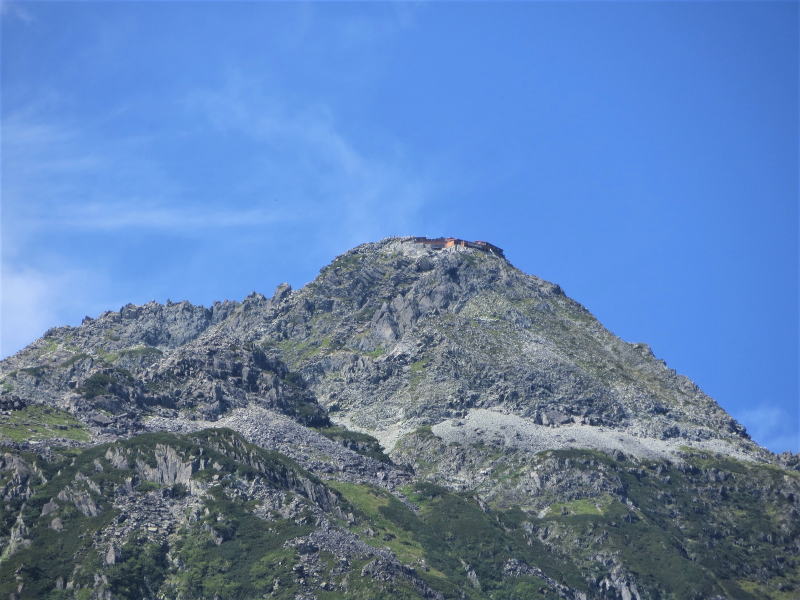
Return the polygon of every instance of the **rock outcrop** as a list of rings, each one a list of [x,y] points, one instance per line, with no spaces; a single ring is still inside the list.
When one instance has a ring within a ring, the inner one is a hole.
[[[655,357],[647,345],[619,340],[556,285],[519,271],[493,246],[420,242],[417,238],[393,238],[360,246],[338,257],[301,290],[281,283],[271,298],[255,293],[240,302],[222,301],[209,308],[180,303],[128,305],[73,327],[56,327],[0,366],[0,596],[15,598],[250,598],[611,599],[789,598],[800,594],[800,458],[793,454],[774,455],[750,440],[745,430],[699,388]]]

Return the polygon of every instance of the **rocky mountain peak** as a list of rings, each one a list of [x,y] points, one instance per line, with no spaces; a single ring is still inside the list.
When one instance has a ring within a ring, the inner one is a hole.
[[[601,427],[657,441],[658,453],[684,443],[719,443],[743,452],[752,447],[740,427],[690,381],[671,370],[643,344],[628,344],[612,335],[583,307],[563,294],[561,287],[515,269],[496,246],[477,247],[453,238],[434,239],[405,237],[361,245],[336,258],[314,281],[275,307],[275,313],[252,326],[257,343],[277,345],[288,364],[302,374],[322,404],[333,410],[333,418],[371,432],[391,447],[403,434],[421,426],[436,426],[474,415],[491,421],[496,413],[519,417],[518,428],[568,426],[595,439]]]
[[[128,305],[74,328],[54,329],[16,358],[3,361],[7,385],[23,398],[34,401],[57,396],[62,406],[84,405],[88,380],[106,382],[95,396],[117,395],[117,411],[133,402],[141,410],[176,410],[213,418],[260,398],[269,398],[265,406],[282,406],[288,415],[321,415],[327,408],[334,419],[378,436],[388,449],[417,427],[430,426],[475,437],[470,428],[452,429],[459,420],[489,427],[512,427],[521,437],[548,438],[551,427],[570,428],[574,445],[619,446],[620,436],[633,438],[621,445],[629,451],[668,454],[681,444],[698,444],[743,454],[759,453],[739,425],[689,380],[672,371],[643,344],[628,344],[607,331],[584,307],[564,295],[559,286],[515,269],[496,245],[450,238],[397,237],[360,245],[334,259],[310,284],[294,292],[288,284],[280,284],[271,298],[255,292],[240,302],[220,302],[209,308],[183,303]],[[294,376],[297,386],[279,383]],[[39,377],[27,377],[25,369],[34,369]],[[285,395],[300,385],[305,391]]]
[[[742,427],[692,382],[668,367],[646,344],[621,341],[556,285],[516,269],[496,245],[450,238],[401,237],[361,245],[332,260],[311,283],[299,289],[281,283],[270,298],[258,293],[204,308],[187,302],[125,306],[73,327],[54,328],[0,366],[0,592],[11,598],[269,597],[307,600],[338,597],[469,598],[557,598],[573,600],[794,597],[800,586],[800,485],[796,455],[776,457],[751,441]]]

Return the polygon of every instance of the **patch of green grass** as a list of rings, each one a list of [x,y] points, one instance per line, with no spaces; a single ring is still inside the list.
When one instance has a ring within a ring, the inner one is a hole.
[[[120,350],[115,353],[109,354],[108,356],[114,359],[107,362],[114,362],[122,358],[129,357],[140,359],[148,359],[155,360],[164,355],[163,352],[156,347],[142,345]]]
[[[284,547],[285,541],[311,532],[311,525],[298,525],[290,520],[266,521],[250,513],[242,503],[232,501],[217,487],[206,502],[206,511],[201,521],[185,529],[171,552],[185,566],[168,578],[166,588],[173,597],[243,599],[261,597],[269,594],[275,580],[279,580],[278,593],[272,597],[293,600],[298,590],[292,567],[298,560],[297,551]]]
[[[81,393],[86,397],[90,399],[100,395],[111,393],[116,385],[131,385],[134,381],[132,375],[125,369],[115,368],[105,372],[95,372],[83,382],[83,384],[77,391]]]
[[[81,441],[89,441],[90,437],[86,427],[69,413],[43,405],[30,405],[20,410],[11,411],[9,415],[0,415],[0,437],[17,442],[56,438],[63,438]]]
[[[688,453],[681,465],[659,461],[618,462],[601,453],[579,450],[540,453],[542,460],[558,460],[562,468],[571,470],[577,476],[583,471],[618,481],[632,507],[615,500],[602,507],[601,514],[590,514],[593,508],[582,502],[560,503],[553,508],[565,507],[567,511],[550,510],[543,521],[551,532],[557,532],[559,546],[588,568],[595,553],[605,548],[618,549],[621,560],[637,577],[643,587],[665,598],[709,597],[714,595],[743,599],[779,597],[780,585],[796,594],[800,581],[780,579],[796,565],[785,541],[800,536],[800,526],[792,517],[792,507],[778,491],[787,481],[783,471],[707,453]]]
[[[404,495],[420,507],[417,513],[385,491],[367,486],[337,482],[329,482],[363,518],[354,528],[365,542],[375,546],[388,546],[404,561],[419,563],[423,558],[429,570],[417,569],[418,574],[447,597],[478,598],[514,598],[513,591],[529,590],[522,579],[503,578],[503,565],[510,556],[540,567],[553,576],[579,589],[585,589],[585,585],[568,559],[555,560],[536,539],[526,537],[520,524],[525,518],[524,512],[486,512],[473,500],[431,483],[417,483],[403,489]],[[481,583],[482,592],[478,592],[467,579],[462,560],[474,569]],[[363,534],[367,526],[376,534],[372,538]],[[540,597],[537,587],[532,598]]]
[[[362,261],[362,257],[355,254],[346,254],[335,259],[329,268],[334,270],[351,271],[361,267]]]
[[[425,377],[427,367],[429,366],[430,359],[426,357],[410,364],[409,369],[408,385],[411,390],[415,390]]]
[[[315,591],[315,596],[321,600],[421,600],[422,596],[412,583],[403,578],[383,581],[360,576],[360,571],[370,560],[357,560],[352,562],[351,568],[346,574],[333,578],[342,589],[330,591]],[[447,596],[448,599],[456,596]]]
[[[51,352],[55,350],[59,347],[60,343],[56,340],[49,340],[44,347],[41,352],[41,354],[43,354]]]
[[[579,499],[567,502],[553,504],[546,509],[545,516],[573,516],[590,515],[599,516],[604,514],[606,510],[614,500],[608,494],[600,497]]]
[[[88,398],[92,398],[107,393],[114,382],[114,380],[109,373],[97,372],[92,375],[87,379],[79,390],[84,395]]]
[[[79,353],[73,354],[70,358],[63,362],[59,365],[64,368],[69,368],[78,362],[90,357],[88,354],[81,352]]]
[[[349,430],[343,427],[334,426],[332,427],[323,427],[317,429],[322,435],[360,454],[389,464],[392,460],[386,455],[377,439],[367,434]]]
[[[438,437],[433,433],[431,425],[424,425],[419,427],[410,434],[422,437]]]
[[[169,566],[167,558],[168,545],[151,542],[145,536],[127,541],[120,550],[120,559],[113,565],[108,568],[106,574],[111,590],[116,598],[127,600],[134,600],[154,596],[153,591],[158,589],[164,580]]]
[[[109,352],[101,348],[96,348],[95,352],[98,358],[104,362],[110,365],[114,363],[119,357],[119,352]]]
[[[302,341],[298,341],[289,339],[280,341],[275,344],[286,357],[290,364],[297,364],[302,361],[319,354],[329,351],[331,348],[331,340],[327,338],[327,344],[325,339],[321,340],[307,339]]]
[[[368,352],[364,352],[363,355],[374,359],[380,357],[386,353],[386,349],[380,346],[379,346],[373,350]]]
[[[142,481],[137,485],[136,490],[139,492],[145,493],[151,491],[159,490],[163,487],[158,483],[150,481]]]
[[[329,480],[327,484],[341,493],[344,498],[366,518],[356,528],[363,531],[367,526],[375,532],[375,537],[361,535],[364,542],[377,547],[389,546],[403,563],[412,563],[424,557],[424,549],[414,536],[413,530],[422,525],[413,522],[417,519],[412,512],[389,493],[369,486]],[[414,523],[410,528],[399,526],[396,521],[407,525]]]
[[[24,373],[31,376],[35,378],[40,378],[44,374],[45,370],[44,366],[36,366],[34,367],[27,367],[19,369],[19,373]]]
[[[409,371],[413,374],[418,374],[423,372],[426,368],[429,362],[429,358],[423,358],[412,363],[409,367]]]
[[[798,596],[798,590],[796,586],[797,579],[800,579],[800,573],[796,572],[792,574],[787,573],[787,578],[778,578],[768,583],[742,579],[736,580],[738,587],[750,594],[755,598],[769,598],[773,600],[796,600]],[[783,584],[786,589],[781,590],[777,587]],[[788,582],[789,578],[794,580],[794,585]]]

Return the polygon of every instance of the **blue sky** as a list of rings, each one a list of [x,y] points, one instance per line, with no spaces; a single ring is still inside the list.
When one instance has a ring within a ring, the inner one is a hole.
[[[568,3],[133,3],[2,2],[2,355],[14,352],[55,324],[77,324],[83,316],[146,301],[239,299],[254,290],[269,294],[280,281],[302,286],[336,255],[354,245],[392,235],[449,235],[495,242],[519,268],[557,283],[627,341],[645,341],[674,369],[691,377],[772,450],[798,449],[798,4],[794,2]]]

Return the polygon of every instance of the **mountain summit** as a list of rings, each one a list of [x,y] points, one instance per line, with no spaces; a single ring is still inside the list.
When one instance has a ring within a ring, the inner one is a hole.
[[[302,290],[280,284],[271,298],[258,294],[204,308],[186,302],[123,307],[72,327],[58,327],[0,365],[0,433],[7,447],[0,463],[0,495],[5,499],[0,530],[0,593],[8,597],[175,598],[790,598],[800,589],[800,477],[794,457],[777,457],[751,441],[742,427],[695,385],[655,357],[647,345],[622,342],[556,285],[517,270],[494,244],[449,238],[403,237],[361,245],[338,257]]]

